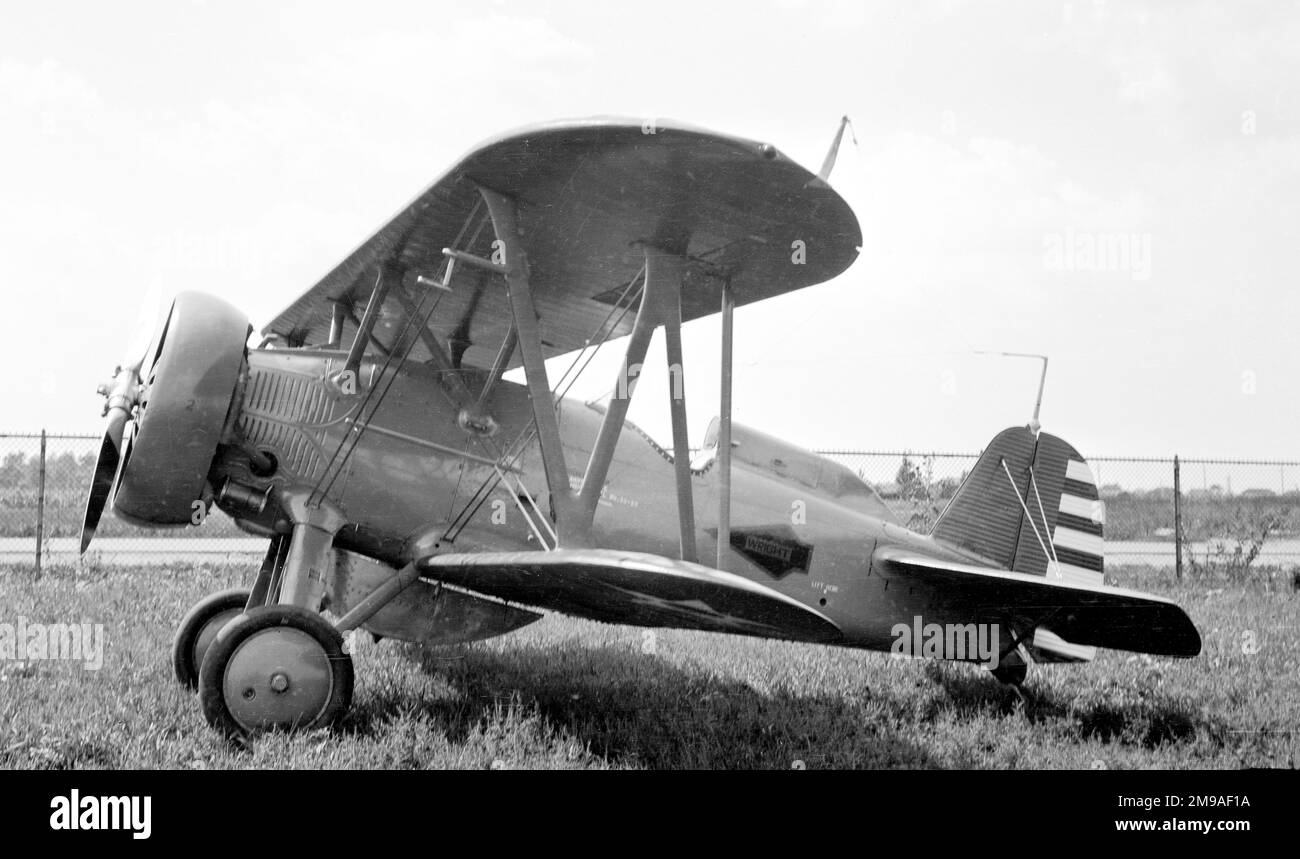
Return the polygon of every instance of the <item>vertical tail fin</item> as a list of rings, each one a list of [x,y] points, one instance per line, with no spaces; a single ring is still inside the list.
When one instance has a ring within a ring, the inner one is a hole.
[[[1093,473],[1082,456],[1064,440],[1046,433],[1034,434],[1028,427],[1017,427],[1002,431],[992,440],[935,525],[931,536],[956,548],[975,554],[1000,568],[1088,585],[1101,585],[1104,580],[1103,526],[1104,510]]]

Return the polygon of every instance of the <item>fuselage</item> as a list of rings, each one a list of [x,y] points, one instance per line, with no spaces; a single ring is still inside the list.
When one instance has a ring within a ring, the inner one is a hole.
[[[503,379],[493,387],[484,409],[498,424],[490,439],[461,428],[449,385],[430,367],[413,363],[385,373],[380,357],[362,363],[359,394],[339,397],[323,381],[343,363],[341,351],[263,349],[251,351],[235,400],[234,426],[245,446],[273,456],[277,466],[270,478],[252,473],[245,457],[230,452],[216,461],[214,477],[261,489],[273,483],[320,487],[351,523],[336,536],[337,546],[397,566],[439,550],[543,548],[525,516],[532,504],[514,494],[498,476],[497,465],[508,451],[521,450],[508,471],[549,518],[551,507],[526,388]],[[887,509],[862,482],[839,466],[756,432],[749,451],[744,433],[738,433],[731,477],[731,539],[720,568],[757,581],[824,613],[843,631],[846,645],[888,649],[893,625],[905,612],[907,595],[871,571],[872,552],[885,545],[903,545],[933,556],[964,560],[948,549],[891,521]],[[629,422],[621,433],[590,533],[593,546],[680,557],[677,497],[671,456]],[[570,487],[579,488],[605,410],[600,406],[565,399],[556,405]],[[701,562],[712,565],[718,558],[719,467],[707,450],[692,469],[696,545]],[[263,534],[276,524],[237,505],[222,505],[246,527]],[[459,370],[469,390],[477,392],[483,381],[480,370]]]

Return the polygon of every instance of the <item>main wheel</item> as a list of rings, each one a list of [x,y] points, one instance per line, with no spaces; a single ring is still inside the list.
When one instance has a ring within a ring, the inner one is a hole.
[[[207,722],[232,740],[271,730],[308,730],[332,726],[349,708],[353,685],[353,664],[343,649],[343,638],[320,614],[290,605],[259,606],[235,618],[218,633],[200,665],[199,697]]]
[[[206,652],[219,631],[245,609],[250,593],[247,589],[231,589],[207,596],[193,607],[180,622],[174,637],[172,655],[173,666],[177,680],[192,691],[198,688],[199,670]]]

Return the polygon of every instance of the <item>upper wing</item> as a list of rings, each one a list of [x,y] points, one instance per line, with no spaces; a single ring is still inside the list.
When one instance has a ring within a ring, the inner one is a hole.
[[[604,118],[543,125],[511,133],[477,147],[262,330],[285,337],[293,345],[326,342],[334,303],[360,319],[380,265],[393,264],[402,269],[407,295],[389,297],[374,333],[381,343],[391,345],[405,321],[405,303],[424,294],[428,281],[441,279],[446,246],[489,258],[494,235],[475,186],[485,186],[515,199],[547,358],[581,348],[599,329],[644,261],[639,241],[692,257],[682,295],[683,322],[719,311],[722,279],[730,279],[738,306],[831,279],[855,260],[862,234],[850,207],[831,187],[771,146],[679,125]],[[489,366],[512,321],[503,284],[491,283],[482,271],[458,265],[451,281],[452,293],[440,295],[432,326],[443,342],[453,341],[467,366]],[[633,320],[629,312],[609,336],[629,334]],[[419,361],[426,346],[418,342],[410,354]]]
[[[1024,634],[1042,628],[1071,644],[1181,657],[1197,656],[1201,649],[1200,635],[1185,612],[1171,601],[1134,591],[1100,585],[1090,585],[939,560],[894,548],[877,550],[872,565],[883,576],[903,579],[910,586],[924,590],[926,622],[961,623],[982,620],[1004,623]]]
[[[422,576],[518,603],[612,623],[684,628],[823,642],[839,639],[841,631],[827,617],[791,598],[742,577],[687,562],[644,553],[596,549],[561,549],[547,552],[493,552],[431,556],[417,562]]]

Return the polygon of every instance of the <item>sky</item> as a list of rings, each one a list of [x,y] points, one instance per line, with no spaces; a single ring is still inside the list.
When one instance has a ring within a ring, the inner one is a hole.
[[[926,2],[748,0],[720,3],[169,3],[9,4],[0,23],[0,285],[5,300],[0,431],[98,432],[102,400],[93,392],[136,340],[150,300],[184,288],[213,291],[244,310],[258,329],[479,141],[528,122],[603,114],[675,119],[772,144],[815,172],[843,114],[853,121],[830,181],[855,209],[865,239],[860,259],[836,280],[736,311],[735,419],[811,448],[978,451],[999,429],[1029,421],[1040,371],[1037,361],[981,355],[986,350],[1049,355],[1042,424],[1088,455],[1202,456],[1300,459],[1300,234],[1300,6],[1294,3]],[[687,406],[695,445],[718,407],[718,318],[685,326]],[[669,438],[661,340],[655,342],[630,417],[662,441]],[[620,350],[607,348],[572,391],[590,399],[612,388]]]

